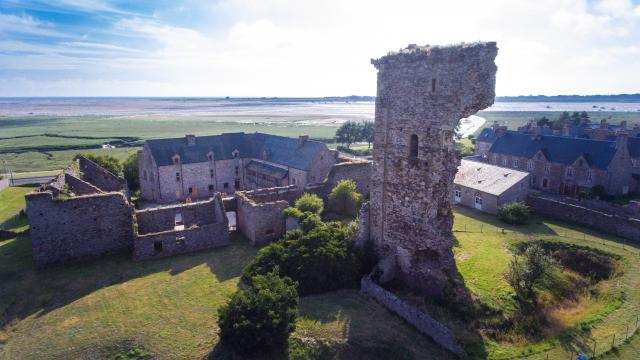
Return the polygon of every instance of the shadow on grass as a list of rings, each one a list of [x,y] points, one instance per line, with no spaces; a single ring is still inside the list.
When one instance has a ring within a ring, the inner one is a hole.
[[[557,236],[558,234],[551,228],[542,222],[543,218],[536,216],[532,216],[528,223],[524,225],[509,225],[499,220],[496,216],[473,209],[461,206],[454,206],[455,213],[457,213],[473,219],[486,225],[483,229],[484,232],[496,231],[495,228],[504,229],[507,231],[531,235],[540,235]],[[460,231],[464,232],[464,225],[456,225],[454,222],[454,231]],[[473,232],[479,232],[480,228],[468,227],[467,230]]]
[[[255,255],[256,249],[251,247],[245,239],[234,239],[231,245],[207,251],[154,260],[135,262],[131,259],[131,253],[111,255],[96,259],[38,270],[32,268],[30,255],[21,263],[16,265],[16,271],[0,274],[0,330],[15,321],[19,321],[34,314],[41,316],[77,300],[97,290],[155,273],[164,272],[175,275],[205,263],[220,282],[239,276],[243,268]]]

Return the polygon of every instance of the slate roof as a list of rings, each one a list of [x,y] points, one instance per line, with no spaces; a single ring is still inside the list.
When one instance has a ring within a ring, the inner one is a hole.
[[[247,166],[247,170],[252,170],[262,174],[268,175],[272,177],[277,179],[281,179],[285,178],[288,174],[288,170],[273,165],[251,160]]]
[[[172,165],[172,159],[175,154],[179,154],[181,163],[186,164],[204,162],[208,161],[207,154],[213,151],[215,160],[232,159],[234,150],[239,150],[239,158],[250,158],[263,159],[266,150],[266,160],[272,162],[306,171],[310,170],[315,155],[327,145],[321,142],[307,139],[301,146],[298,139],[260,133],[228,133],[219,135],[195,137],[195,145],[188,146],[186,137],[148,140],[146,142],[158,166]]]
[[[580,156],[584,156],[590,166],[601,169],[606,170],[616,152],[616,143],[612,141],[577,138],[543,135],[533,138],[530,134],[521,133],[514,131],[507,131],[506,134],[496,139],[490,149],[490,152],[493,153],[532,158],[538,151],[542,151],[545,156],[549,161],[562,164],[569,165],[573,164]]]
[[[525,178],[529,175],[527,172],[501,167],[483,162],[474,161],[469,158],[463,158],[455,177],[454,184],[477,190],[478,191],[494,195],[499,196]]]
[[[640,138],[636,137],[629,137],[628,140],[628,149],[629,153],[632,158],[640,158]]]

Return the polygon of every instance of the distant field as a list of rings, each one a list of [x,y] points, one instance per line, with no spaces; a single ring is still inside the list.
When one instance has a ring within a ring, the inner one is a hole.
[[[60,169],[64,167],[77,152],[109,153],[123,159],[133,148],[118,148],[114,150],[101,150],[102,145],[106,143],[117,143],[133,147],[140,146],[146,139],[184,136],[188,133],[198,135],[209,135],[233,132],[259,132],[294,137],[305,135],[318,139],[329,139],[334,137],[338,124],[333,122],[332,117],[289,114],[279,114],[271,116],[258,115],[208,116],[155,116],[151,115],[105,116],[50,116],[0,117],[0,160],[7,160],[9,168],[15,172],[25,172]],[[529,120],[543,116],[556,118],[561,112],[507,111],[485,111],[477,114],[488,119],[484,126],[489,126],[496,120],[512,129],[526,124]],[[622,120],[627,120],[630,126],[640,122],[640,112],[627,112],[595,111],[589,113],[592,121],[597,122],[606,117],[611,122],[618,123]],[[364,149],[367,145],[353,145],[359,149]]]

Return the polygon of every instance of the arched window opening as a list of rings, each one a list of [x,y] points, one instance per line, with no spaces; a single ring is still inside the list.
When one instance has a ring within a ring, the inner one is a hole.
[[[418,137],[416,134],[412,134],[410,138],[409,155],[410,158],[417,158],[418,156]]]

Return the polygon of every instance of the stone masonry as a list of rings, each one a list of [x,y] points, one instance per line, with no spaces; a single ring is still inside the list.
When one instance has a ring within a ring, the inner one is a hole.
[[[434,295],[441,294],[456,272],[452,250],[453,241],[452,230],[453,219],[449,197],[459,160],[454,150],[453,135],[459,119],[469,116],[491,105],[494,101],[497,45],[493,42],[441,47],[421,47],[413,46],[372,61],[378,72],[375,118],[375,131],[370,210],[371,235],[381,260],[379,265],[383,273],[381,280],[387,281],[395,277],[409,287]]]

